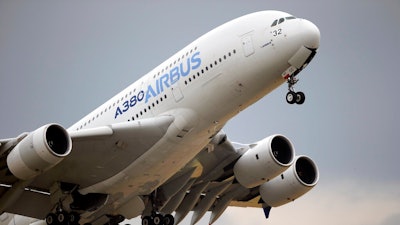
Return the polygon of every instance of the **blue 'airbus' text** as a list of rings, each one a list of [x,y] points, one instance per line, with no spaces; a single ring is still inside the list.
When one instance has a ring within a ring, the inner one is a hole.
[[[200,56],[200,52],[195,52],[189,59],[188,57],[186,61],[182,61],[179,65],[174,67],[169,71],[161,76],[152,83],[148,85],[146,90],[142,90],[136,93],[128,100],[122,103],[122,105],[118,106],[115,113],[115,119],[126,112],[131,108],[132,108],[138,103],[143,101],[148,104],[148,101],[162,93],[180,80],[180,78],[188,76],[192,70],[194,70],[200,67],[202,62]]]

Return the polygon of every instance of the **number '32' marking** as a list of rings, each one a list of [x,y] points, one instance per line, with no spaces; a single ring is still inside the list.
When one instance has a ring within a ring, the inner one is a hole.
[[[276,29],[278,30],[273,30],[272,32],[273,36],[277,36],[282,34],[282,29]]]

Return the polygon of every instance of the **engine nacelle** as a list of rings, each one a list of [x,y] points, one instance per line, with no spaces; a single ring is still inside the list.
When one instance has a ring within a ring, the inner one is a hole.
[[[59,125],[55,124],[49,124],[39,128],[36,130],[28,134],[21,142],[17,144],[7,157],[7,165],[12,174],[16,177],[22,180],[28,180],[46,171],[56,165],[66,156],[71,152],[72,146],[72,141],[67,131]]]
[[[260,186],[260,194],[263,201],[268,205],[274,207],[280,206],[289,202],[293,201],[307,192],[313,188],[317,183],[319,179],[319,174],[318,169],[316,165],[313,160],[306,156],[298,156],[295,161],[293,165],[280,176],[276,177],[268,182],[265,183]]]
[[[256,187],[277,176],[288,168],[293,162],[295,154],[293,146],[289,139],[281,135],[272,135],[260,141],[253,145],[249,145],[250,149],[241,156],[234,166],[234,173],[235,177],[242,186],[249,188]]]

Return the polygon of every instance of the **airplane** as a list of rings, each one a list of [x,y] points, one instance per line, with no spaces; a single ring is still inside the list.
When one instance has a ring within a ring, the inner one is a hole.
[[[252,13],[230,21],[212,30],[194,41],[67,129],[56,123],[49,123],[31,132],[24,133],[16,137],[0,140],[0,224],[20,225],[116,225],[125,220],[141,216],[142,225],[171,225],[180,223],[189,212],[193,212],[191,225],[197,223],[207,211],[211,212],[210,224],[214,223],[229,206],[263,208],[267,219],[271,209],[293,201],[313,188],[319,180],[319,172],[316,164],[309,156],[296,155],[293,143],[283,134],[274,134],[248,145],[230,141],[222,128],[233,117],[284,83],[288,85],[286,100],[289,104],[304,104],[305,93],[295,91],[294,87],[298,80],[298,75],[314,58],[320,43],[320,32],[316,25],[305,19],[295,17],[285,12],[271,10]]]

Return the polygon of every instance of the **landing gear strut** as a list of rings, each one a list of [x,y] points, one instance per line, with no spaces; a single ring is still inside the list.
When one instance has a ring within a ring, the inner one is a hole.
[[[149,214],[150,210],[146,212],[149,213],[142,216],[142,225],[174,225],[175,219],[174,221],[174,217],[170,214],[164,214],[159,211],[159,206],[161,206],[163,201],[161,200],[160,199],[160,195],[157,195],[157,190],[155,190],[149,197],[149,209],[151,209],[151,214],[150,212]]]
[[[288,77],[287,81],[289,90],[286,96],[286,99],[287,103],[292,104],[294,104],[295,103],[300,105],[304,103],[305,99],[305,94],[302,92],[295,92],[294,87],[294,86],[298,81],[298,79],[293,75],[292,75]]]

